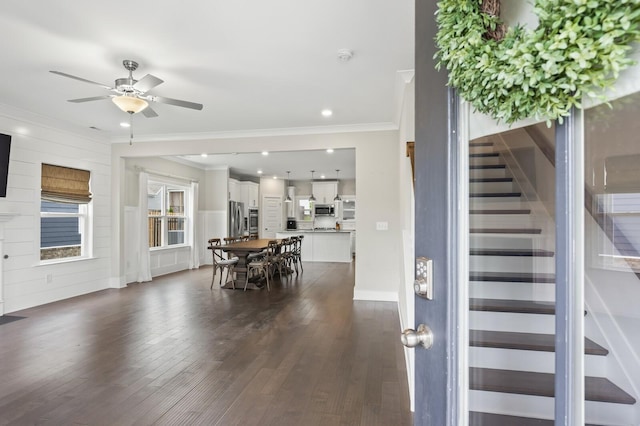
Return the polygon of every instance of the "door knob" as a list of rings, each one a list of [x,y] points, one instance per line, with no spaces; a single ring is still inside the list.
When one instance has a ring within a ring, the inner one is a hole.
[[[427,349],[431,348],[433,344],[433,333],[431,329],[427,326],[423,324],[420,324],[417,330],[409,329],[404,330],[401,335],[401,341],[403,345],[409,348],[414,348],[419,345]]]

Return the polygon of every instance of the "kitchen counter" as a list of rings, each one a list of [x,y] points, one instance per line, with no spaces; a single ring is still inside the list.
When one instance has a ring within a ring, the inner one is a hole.
[[[283,231],[276,233],[276,238],[287,238],[296,235],[300,235],[304,236],[301,255],[302,261],[321,262],[352,262],[351,243],[351,231],[346,230],[324,229],[316,230],[293,230]]]

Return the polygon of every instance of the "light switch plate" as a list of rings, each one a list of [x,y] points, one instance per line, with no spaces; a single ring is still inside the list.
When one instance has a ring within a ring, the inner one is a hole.
[[[380,231],[384,231],[388,230],[388,222],[376,222],[376,230]]]

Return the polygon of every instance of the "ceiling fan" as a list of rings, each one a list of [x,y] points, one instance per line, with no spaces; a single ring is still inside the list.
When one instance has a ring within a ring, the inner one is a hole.
[[[68,100],[69,102],[78,103],[107,99],[111,99],[121,110],[130,114],[141,112],[146,117],[150,118],[159,116],[149,105],[149,102],[156,102],[198,110],[202,110],[203,106],[202,104],[181,100],[147,94],[147,92],[162,83],[164,81],[150,74],[145,75],[141,80],[134,80],[132,73],[137,69],[139,64],[132,60],[123,60],[123,67],[129,71],[129,76],[116,79],[114,87],[58,71],[49,71],[54,74],[99,86],[115,93],[110,95],[98,96]]]

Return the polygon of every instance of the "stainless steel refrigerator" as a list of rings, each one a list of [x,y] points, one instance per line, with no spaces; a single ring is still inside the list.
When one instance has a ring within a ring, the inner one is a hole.
[[[229,206],[228,237],[239,237],[243,235],[245,230],[244,227],[244,203],[234,201],[229,201]]]

